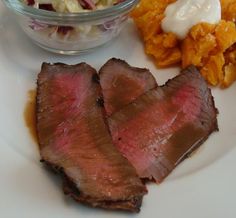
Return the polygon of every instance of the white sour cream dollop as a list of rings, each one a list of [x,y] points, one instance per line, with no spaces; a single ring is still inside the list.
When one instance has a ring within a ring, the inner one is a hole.
[[[212,24],[217,24],[221,19],[221,7],[220,0],[177,0],[176,2],[171,4],[166,8],[165,13],[165,17],[162,21],[162,28],[164,32],[172,32],[176,34],[179,39],[184,39],[188,33],[191,28],[195,25],[201,22],[206,22]]]

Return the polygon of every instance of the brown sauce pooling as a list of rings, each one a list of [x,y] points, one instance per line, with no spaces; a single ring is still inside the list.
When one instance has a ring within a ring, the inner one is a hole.
[[[38,143],[36,128],[36,112],[35,114],[36,106],[36,90],[29,90],[28,93],[28,97],[27,102],[25,106],[24,113],[24,117],[25,123],[33,140],[37,143]]]

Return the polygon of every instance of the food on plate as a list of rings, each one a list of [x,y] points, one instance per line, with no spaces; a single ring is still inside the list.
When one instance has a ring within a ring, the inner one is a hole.
[[[94,69],[87,64],[83,63],[77,65],[53,64],[48,64],[44,63],[38,76],[37,87],[37,129],[41,158],[46,164],[61,175],[64,181],[64,192],[72,197],[77,201],[83,203],[96,207],[100,207],[108,209],[119,209],[138,212],[140,208],[143,196],[146,192],[146,188],[138,177],[135,170],[132,166],[120,153],[114,146],[106,124],[104,120],[104,112],[101,89],[98,80],[98,75]]]
[[[132,67],[123,60],[112,58],[103,65],[98,74],[95,69],[85,63],[74,65],[68,65],[60,63],[54,64],[43,63],[41,71],[38,76],[37,85],[36,110],[36,126],[41,158],[42,162],[61,175],[63,182],[63,192],[79,202],[93,206],[108,209],[117,209],[138,212],[141,206],[143,197],[147,192],[146,188],[141,179],[155,180],[159,184],[182,161],[203,143],[213,131],[218,130],[217,121],[217,112],[211,92],[197,68],[193,66],[189,66],[178,76],[168,81],[165,85],[158,87],[154,78],[148,69]],[[117,105],[112,101],[118,98]]]
[[[226,87],[231,84],[225,82],[226,77],[226,72],[225,67],[227,68],[228,65],[233,63],[229,61],[229,63],[227,66],[225,62],[225,58],[226,50],[232,47],[236,42],[236,29],[234,23],[232,22],[222,20],[219,24],[215,25],[204,23],[199,24],[193,27],[188,35],[182,43],[182,66],[185,67],[191,64],[193,64],[201,69],[201,73],[204,77],[211,85],[215,86],[219,84]],[[233,73],[236,75],[236,72]]]
[[[206,22],[204,23],[217,24],[221,19],[221,5],[219,0],[177,0],[177,1],[167,6],[164,12],[164,17],[161,23],[162,30],[165,32],[171,32],[176,35],[178,39],[182,40],[186,37],[192,26],[197,25],[195,24]]]
[[[218,130],[217,123],[217,112],[211,92],[202,76],[193,65],[183,70],[180,75],[169,81],[163,86],[155,88],[138,97],[137,99],[108,118],[108,122],[113,141],[119,150],[133,165],[141,178],[153,179],[159,183],[182,161],[194,150],[200,146],[208,137],[214,131]]]
[[[227,87],[231,85],[236,79],[236,42],[233,46],[226,50],[225,55],[224,53],[225,59],[225,67],[224,65],[225,76],[223,82],[223,86]]]
[[[135,23],[143,38],[145,45],[145,51],[146,53],[155,57],[155,62],[158,67],[166,67],[173,64],[181,62],[181,52],[178,43],[178,39],[174,34],[170,33],[163,33],[161,26],[161,22],[164,17],[164,12],[168,4],[175,2],[175,0],[155,0],[151,1],[147,0],[141,0],[134,10],[132,11],[131,16],[134,20]]]
[[[185,1],[181,0],[175,1],[155,0],[151,2],[147,0],[141,0],[140,4],[135,8],[131,15],[133,18],[141,34],[144,41],[146,53],[154,57],[155,63],[158,67],[168,67],[175,64],[182,64],[183,69],[189,65],[194,64],[200,69],[201,73],[210,85],[216,86],[227,87],[233,83],[236,79],[236,73],[234,70],[236,67],[235,63],[227,60],[227,50],[236,51],[234,44],[236,43],[236,30],[235,26],[236,16],[235,10],[236,6],[236,0],[207,0],[203,1],[189,0]],[[178,5],[178,9],[173,7]],[[223,19],[220,21],[220,16]]]
[[[236,0],[221,0],[222,12],[222,17],[224,20],[236,22]]]
[[[132,11],[131,15],[143,38],[145,45],[145,51],[146,53],[155,57],[155,62],[158,67],[165,67],[181,62],[181,52],[177,38],[174,34],[170,33],[164,33],[161,28],[161,22],[164,17],[164,12],[169,3],[175,2],[175,0],[155,0],[151,1],[147,0],[141,0],[137,7]]]
[[[144,68],[139,68],[130,66],[129,64],[122,60],[114,58],[112,58],[103,65],[99,72],[100,80],[101,85],[104,98],[104,104],[107,116],[109,116],[122,108],[128,104],[147,91],[158,86],[155,79],[149,70]]]

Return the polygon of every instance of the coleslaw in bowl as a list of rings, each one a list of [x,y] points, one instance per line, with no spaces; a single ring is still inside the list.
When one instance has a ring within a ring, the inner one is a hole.
[[[43,48],[50,51],[63,54],[77,54],[89,51],[106,43],[119,34],[127,19],[130,11],[138,2],[138,0],[127,0],[123,1],[107,0],[74,0],[3,0],[9,8],[13,10],[17,20],[26,34],[38,45]],[[80,2],[84,2],[81,7]]]

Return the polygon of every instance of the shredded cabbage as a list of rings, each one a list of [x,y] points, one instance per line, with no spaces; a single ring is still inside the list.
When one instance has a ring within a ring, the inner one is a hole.
[[[25,4],[30,5],[36,8],[39,8],[40,5],[48,4],[52,5],[53,9],[57,12],[67,13],[69,12],[71,13],[82,12],[90,10],[99,10],[104,9],[108,7],[112,6],[122,1],[118,0],[33,0],[34,5],[33,3],[32,5],[32,0],[22,0]]]
[[[102,33],[103,37],[108,36],[111,31],[115,28],[119,19],[115,17],[115,19],[105,22],[101,24],[92,25],[88,24],[82,24],[70,26],[61,26],[44,24],[39,21],[32,19],[29,26],[32,30],[40,32],[43,34],[47,35],[50,39],[54,38],[70,42],[72,40],[83,40],[96,37]],[[21,0],[26,4],[35,8],[63,13],[71,13],[84,12],[94,10],[101,10],[110,7],[125,0]]]

